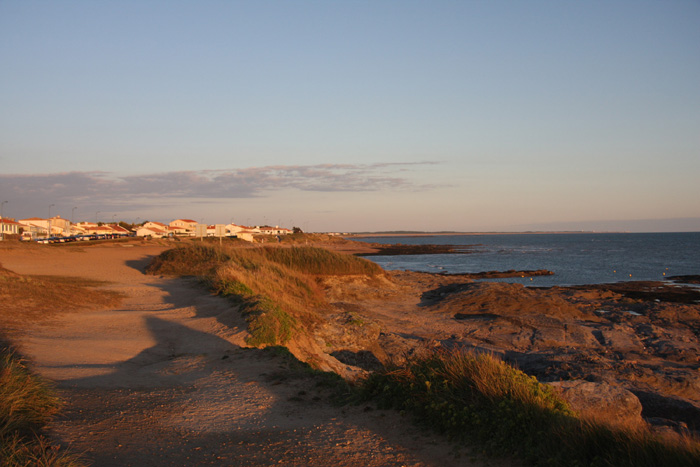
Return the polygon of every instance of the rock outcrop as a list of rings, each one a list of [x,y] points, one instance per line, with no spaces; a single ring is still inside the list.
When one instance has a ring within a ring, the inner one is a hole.
[[[594,419],[604,416],[606,420],[617,420],[620,424],[633,426],[643,424],[642,413],[642,405],[638,398],[631,392],[618,386],[614,386],[606,383],[580,380],[563,381],[547,383],[559,392],[563,399],[569,403],[571,408],[583,416]]]
[[[528,288],[518,284],[472,281],[461,276],[404,272],[391,273],[391,285],[348,279],[326,284],[328,295],[334,299],[339,312],[330,316],[320,335],[327,352],[343,362],[370,370],[383,363],[400,362],[409,355],[430,346],[459,347],[494,353],[544,382],[555,382],[579,410],[606,413],[630,423],[639,423],[642,416],[652,422],[663,420],[665,426],[687,426],[692,433],[700,431],[700,291],[695,288],[666,283],[632,283],[568,287]]]

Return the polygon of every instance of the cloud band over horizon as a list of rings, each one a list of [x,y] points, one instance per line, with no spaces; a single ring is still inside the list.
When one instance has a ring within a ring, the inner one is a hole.
[[[19,175],[0,175],[0,199],[10,201],[15,217],[41,216],[48,205],[53,204],[58,208],[69,209],[74,205],[87,210],[106,209],[128,211],[139,209],[151,209],[173,200],[189,199],[193,201],[205,199],[216,200],[255,198],[265,197],[276,191],[293,190],[312,192],[349,192],[418,191],[430,189],[431,185],[418,183],[412,179],[414,168],[439,163],[427,161],[422,162],[358,164],[280,165],[234,169],[179,171],[131,175],[119,175],[109,172],[84,172],[74,171],[62,173]]]

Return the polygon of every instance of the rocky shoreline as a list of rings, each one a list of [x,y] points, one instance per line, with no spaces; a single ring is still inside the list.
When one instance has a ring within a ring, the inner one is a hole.
[[[584,412],[614,411],[620,420],[649,424],[658,429],[700,434],[700,289],[686,285],[692,278],[673,278],[684,284],[668,282],[628,282],[567,287],[525,287],[519,284],[482,282],[473,280],[485,277],[510,277],[525,274],[552,274],[548,271],[495,271],[471,275],[456,275],[396,271],[388,273],[390,280],[382,283],[358,278],[326,282],[326,291],[339,312],[332,315],[318,337],[334,357],[346,364],[371,370],[388,363],[399,363],[405,358],[428,347],[464,348],[496,354],[541,381],[554,384]]]

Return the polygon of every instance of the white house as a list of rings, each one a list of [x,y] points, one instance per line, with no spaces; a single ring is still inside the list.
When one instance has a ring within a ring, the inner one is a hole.
[[[33,237],[42,236],[47,236],[48,228],[48,220],[36,217],[32,217],[34,218],[20,219],[18,222],[24,226],[25,230],[31,233]]]
[[[189,219],[177,219],[169,223],[169,227],[176,229],[175,232],[181,235],[189,235],[191,236],[195,234],[196,227],[198,223],[196,221]]]
[[[56,232],[60,235],[69,235],[71,228],[71,224],[70,220],[59,217],[61,216],[56,216],[50,219],[51,225],[52,233]]]
[[[19,229],[24,227],[23,224],[18,223],[14,219],[4,218],[0,218],[0,239],[4,239],[4,235],[19,235]]]
[[[277,226],[274,227],[265,225],[267,226],[261,226],[255,228],[261,233],[267,235],[285,235],[293,233],[291,230]]]
[[[168,236],[169,232],[166,230],[155,227],[141,227],[136,230],[136,235],[140,237],[145,237],[160,238]]]
[[[248,227],[237,225],[233,223],[230,223],[225,226],[228,235],[233,236],[234,236],[239,232],[250,229]]]
[[[255,236],[259,234],[259,232],[256,232],[252,230],[243,230],[236,233],[236,237],[243,240],[250,242],[254,242],[255,240]]]
[[[168,225],[160,222],[159,222],[150,221],[143,224],[142,227],[147,228],[157,228],[163,230],[167,230]]]
[[[34,231],[39,235],[45,235],[50,226],[52,236],[70,235],[71,225],[70,221],[59,216],[48,219],[44,219],[36,217],[18,220],[20,223],[26,226],[31,226],[35,227]]]

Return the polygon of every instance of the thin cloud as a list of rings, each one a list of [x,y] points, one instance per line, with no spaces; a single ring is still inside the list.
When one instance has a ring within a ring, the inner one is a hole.
[[[106,172],[74,172],[33,175],[0,175],[0,196],[3,200],[10,199],[15,207],[23,206],[22,211],[45,209],[49,204],[64,205],[79,205],[88,209],[97,208],[142,208],[167,204],[177,199],[202,200],[214,200],[258,198],[279,190],[291,190],[332,192],[412,191],[430,189],[432,185],[418,184],[407,177],[407,173],[422,165],[435,164],[435,162],[403,163],[351,164],[330,164],[256,167],[225,170],[184,171],[122,176]]]

